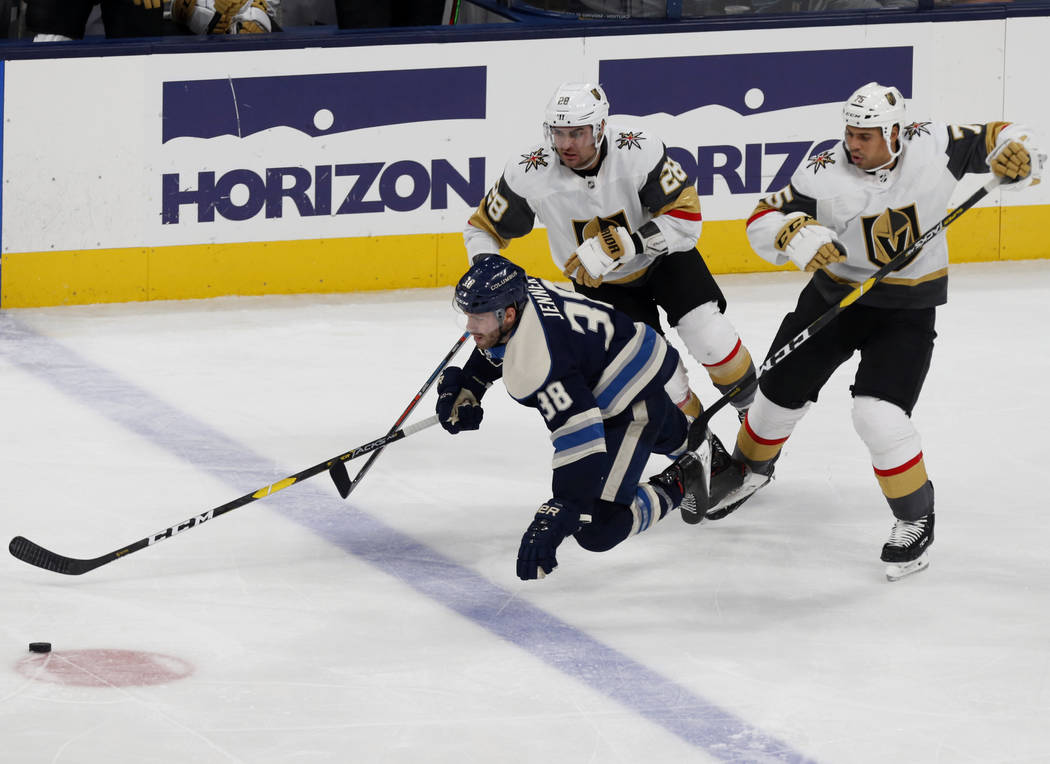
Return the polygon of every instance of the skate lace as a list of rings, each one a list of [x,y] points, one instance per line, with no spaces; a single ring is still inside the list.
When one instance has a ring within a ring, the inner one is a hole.
[[[909,546],[921,537],[925,531],[926,523],[925,518],[915,521],[897,520],[891,532],[890,537],[887,543],[892,546]]]

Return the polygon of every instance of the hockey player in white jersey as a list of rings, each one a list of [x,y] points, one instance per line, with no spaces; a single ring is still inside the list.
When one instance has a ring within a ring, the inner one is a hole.
[[[1004,179],[1003,189],[1021,189],[1039,181],[1045,161],[1029,128],[1004,122],[959,125],[905,120],[905,101],[896,88],[871,82],[857,90],[844,105],[845,140],[832,149],[813,156],[793,176],[788,187],[762,200],[747,221],[747,234],[754,251],[777,266],[792,261],[799,269],[814,274],[800,295],[795,310],[784,318],[769,353],[781,348],[944,216],[955,186],[965,174],[994,172]],[[782,447],[834,371],[859,350],[860,363],[851,387],[853,427],[869,449],[875,476],[896,521],[881,554],[890,581],[925,568],[934,534],[934,489],[926,471],[920,437],[910,418],[932,360],[936,307],[947,301],[948,251],[944,236],[938,236],[759,379],[759,391],[739,430],[731,463],[713,466],[709,519],[722,519],[771,479]]]
[[[694,182],[667,152],[662,141],[640,126],[608,123],[609,104],[601,87],[586,83],[565,83],[556,90],[545,111],[545,142],[516,155],[471,218],[463,236],[471,262],[505,248],[511,239],[530,233],[537,219],[546,227],[553,260],[574,283],[576,291],[607,303],[662,333],[660,308],[692,356],[703,365],[716,388],[724,392],[756,374],[750,354],[725,314],[726,300],[696,247],[701,230],[701,210]],[[702,408],[699,400],[691,389],[684,365],[680,364],[668,387],[668,393],[685,414],[696,417]],[[749,405],[750,395],[742,395],[732,403],[741,411]]]
[[[516,571],[521,580],[541,578],[555,570],[557,546],[570,535],[585,549],[600,553],[649,528],[674,509],[693,501],[704,474],[695,455],[685,450],[688,421],[667,394],[664,386],[679,363],[678,353],[651,328],[604,304],[527,275],[524,270],[497,254],[477,261],[457,283],[454,307],[464,314],[476,347],[462,368],[449,366],[439,378],[436,411],[443,427],[451,433],[479,429],[483,414],[481,399],[490,385],[501,377],[508,393],[521,404],[539,410],[548,428],[553,446],[552,497],[540,507],[521,540]],[[653,452],[678,458],[667,469],[643,483],[640,476]]]

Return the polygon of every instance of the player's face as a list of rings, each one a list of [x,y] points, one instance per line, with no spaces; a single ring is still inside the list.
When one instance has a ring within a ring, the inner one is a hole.
[[[862,170],[873,170],[882,166],[889,162],[891,158],[890,149],[882,135],[881,128],[862,128],[847,125],[845,129],[845,141],[846,147],[854,164]]]
[[[551,127],[552,142],[563,164],[571,169],[583,169],[590,165],[598,153],[594,143],[592,126],[562,127]]]
[[[485,351],[495,346],[500,338],[501,327],[497,319],[496,311],[491,311],[484,313],[467,313],[466,329],[472,336],[478,348]]]

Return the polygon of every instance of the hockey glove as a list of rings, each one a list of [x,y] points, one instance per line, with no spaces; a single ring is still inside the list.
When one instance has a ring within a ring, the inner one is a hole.
[[[846,260],[845,247],[835,239],[833,232],[820,224],[812,217],[801,212],[796,212],[788,215],[785,223],[777,233],[773,247],[788,257],[801,271],[812,272],[832,263]]]
[[[523,536],[519,550],[517,564],[517,574],[520,579],[527,580],[543,578],[557,567],[556,550],[564,538],[576,532],[580,524],[580,513],[561,500],[551,499],[539,508],[533,521]]]
[[[171,7],[172,18],[188,27],[194,34],[226,34],[267,33],[272,31],[266,0],[173,0]]]
[[[640,252],[652,258],[668,254],[669,248],[664,234],[654,221],[649,221],[640,227],[636,233],[632,235],[632,239]]]
[[[1032,139],[1030,130],[1020,125],[1009,125],[999,132],[997,144],[986,160],[992,172],[1004,180],[1003,189],[1020,190],[1040,182],[1047,156],[1039,152]]]
[[[138,5],[148,10],[156,9],[160,9],[163,4],[162,0],[133,0],[134,5]]]
[[[606,274],[620,267],[623,263],[620,259],[629,259],[639,252],[638,246],[627,229],[621,226],[603,228],[598,235],[588,238],[580,245],[569,259],[563,272],[567,276],[587,286],[599,286]]]
[[[444,370],[439,378],[437,388],[438,397],[436,405],[436,413],[442,427],[450,433],[455,434],[463,430],[478,430],[483,417],[483,410],[479,402],[487,388],[486,384],[467,374],[460,367],[450,366]]]

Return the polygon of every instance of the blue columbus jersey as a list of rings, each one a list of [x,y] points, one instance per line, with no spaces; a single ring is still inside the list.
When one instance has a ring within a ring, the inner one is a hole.
[[[553,495],[586,511],[601,494],[603,482],[610,469],[603,422],[624,413],[634,402],[665,394],[664,387],[678,365],[679,355],[651,327],[635,322],[607,304],[591,300],[540,279],[528,277],[528,300],[507,343],[486,354],[475,349],[464,370],[488,382],[502,376],[507,392],[522,405],[539,409],[550,431],[553,445]]]

